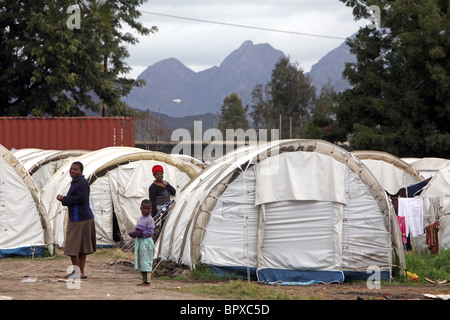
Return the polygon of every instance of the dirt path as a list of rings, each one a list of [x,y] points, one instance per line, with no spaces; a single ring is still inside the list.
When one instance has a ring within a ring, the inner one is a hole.
[[[153,280],[150,287],[143,287],[137,286],[141,281],[140,272],[135,271],[131,263],[104,264],[108,259],[94,256],[87,257],[85,272],[89,278],[75,281],[64,280],[64,276],[69,272],[70,259],[53,259],[49,258],[33,260],[17,259],[8,259],[0,260],[0,296],[12,298],[16,300],[98,300],[110,299],[117,300],[137,300],[146,299],[150,300],[163,299],[173,300],[182,299],[202,299],[185,293],[175,289],[181,285],[183,281],[163,280]]]
[[[134,270],[131,262],[126,261],[110,265],[105,263],[109,257],[92,255],[87,258],[86,269],[87,279],[80,282],[66,282],[62,281],[70,265],[70,260],[66,258],[14,259],[0,259],[0,299],[31,300],[206,300],[223,299],[219,297],[198,296],[182,291],[188,286],[204,285],[205,283],[191,280],[153,279],[150,287],[140,287],[136,285],[141,281],[139,272]],[[300,295],[308,299],[312,297],[328,300],[421,300],[427,299],[423,294],[450,294],[450,285],[423,284],[419,285],[399,285],[393,284],[376,289],[368,289],[364,283],[345,283],[341,285],[335,284],[326,285],[292,286],[266,286],[274,290],[284,290],[296,295]],[[216,282],[208,285],[218,285]]]

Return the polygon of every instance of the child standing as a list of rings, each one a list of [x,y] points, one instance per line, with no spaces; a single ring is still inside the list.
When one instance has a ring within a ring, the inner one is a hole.
[[[150,286],[154,250],[154,244],[152,237],[154,230],[154,220],[151,214],[152,208],[151,200],[146,199],[141,202],[140,210],[142,215],[137,222],[135,231],[129,233],[129,237],[135,238],[135,270],[140,270],[142,275],[143,282],[138,286]]]

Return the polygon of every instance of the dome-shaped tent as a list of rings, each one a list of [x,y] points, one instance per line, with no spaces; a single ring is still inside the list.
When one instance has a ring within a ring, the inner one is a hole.
[[[85,150],[53,150],[31,149],[20,149],[12,152],[32,177],[36,184],[39,190],[41,190],[48,180],[64,163],[68,162],[73,158],[89,152]]]
[[[118,228],[124,238],[128,237],[127,233],[133,228],[140,215],[139,205],[142,199],[149,197],[148,189],[154,178],[151,170],[154,164],[161,164],[165,170],[164,178],[179,191],[200,170],[185,164],[182,160],[174,158],[167,154],[128,147],[111,147],[91,152],[79,157],[61,167],[49,180],[42,191],[42,200],[48,211],[53,228],[55,243],[59,246],[64,246],[64,240],[67,221],[66,214],[66,208],[55,198],[59,194],[65,195],[70,187],[71,179],[69,172],[72,161],[81,161],[84,166],[83,174],[90,184],[90,205],[95,217],[98,245],[115,245],[114,236],[114,214],[117,220]]]
[[[418,171],[424,178],[428,178],[433,176],[440,170],[444,168],[449,164],[450,164],[450,160],[441,158],[428,157],[426,158],[407,158],[403,160],[408,163]]]
[[[385,152],[368,150],[368,151],[359,150],[351,152],[367,166],[377,179],[382,187],[390,194],[396,194],[401,189],[420,182],[424,180],[424,179],[421,175],[412,165],[393,155]]]
[[[39,191],[35,183],[29,174],[22,165],[9,150],[0,145],[0,253],[0,257],[4,257],[10,255],[26,255],[41,254],[47,249],[53,254],[53,242],[50,223],[45,208],[41,204]]]
[[[172,259],[192,267],[199,262],[209,265],[218,272],[236,273],[254,277],[263,282],[281,281],[296,282],[302,281],[343,282],[344,276],[368,278],[368,270],[379,270],[381,275],[388,276],[394,264],[404,269],[404,258],[398,224],[392,206],[383,189],[365,165],[350,153],[332,144],[317,140],[285,140],[241,148],[215,161],[190,182],[180,194],[171,210],[157,243],[157,256],[166,259]]]
[[[422,199],[423,207],[423,225],[426,227],[431,225],[438,221],[439,222],[438,241],[438,247],[448,249],[450,248],[450,163],[447,166],[436,172],[428,183],[423,189],[419,197]],[[424,234],[418,237],[414,238],[415,244],[418,248],[427,248],[426,241],[426,232]]]

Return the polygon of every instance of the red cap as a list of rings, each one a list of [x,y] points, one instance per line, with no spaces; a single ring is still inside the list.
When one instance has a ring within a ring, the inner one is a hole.
[[[160,165],[155,165],[154,167],[153,165],[152,171],[153,175],[157,172],[164,172],[163,167]]]

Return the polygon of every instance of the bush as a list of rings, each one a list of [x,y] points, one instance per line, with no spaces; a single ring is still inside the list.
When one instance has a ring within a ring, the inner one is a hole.
[[[419,282],[425,282],[424,278],[428,278],[432,280],[450,280],[450,250],[446,249],[442,249],[435,255],[434,255],[427,251],[418,252],[415,254],[405,254],[406,266],[407,270],[416,274],[419,276]]]

